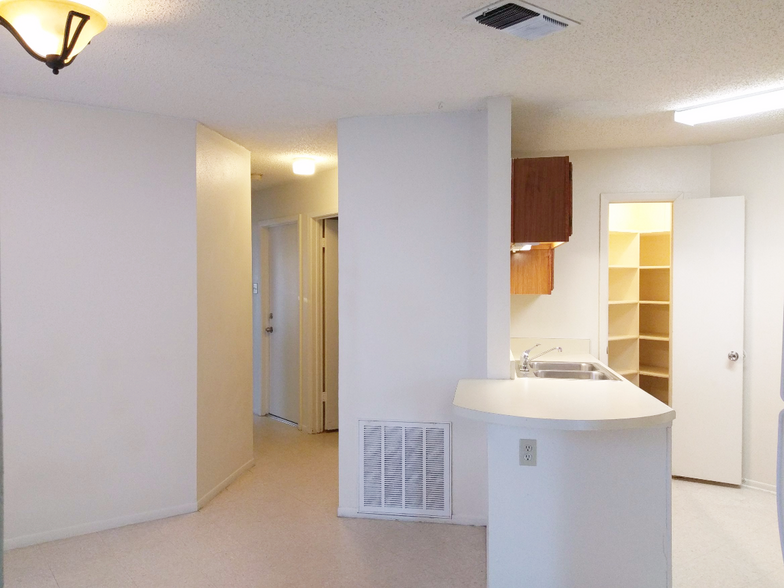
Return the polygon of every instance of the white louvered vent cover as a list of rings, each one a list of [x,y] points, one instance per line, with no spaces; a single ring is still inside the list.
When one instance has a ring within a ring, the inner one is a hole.
[[[486,6],[466,16],[464,20],[487,26],[518,37],[529,40],[534,40],[579,24],[575,21],[520,0],[502,0]]]
[[[451,518],[451,480],[450,423],[414,423],[371,421],[359,421],[360,443],[360,512],[368,513]]]

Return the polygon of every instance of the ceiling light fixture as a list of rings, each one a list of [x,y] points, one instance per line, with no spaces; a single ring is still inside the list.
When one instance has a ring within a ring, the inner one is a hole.
[[[311,158],[300,157],[302,158],[295,158],[293,161],[293,173],[297,175],[313,175],[315,172],[315,160]]]
[[[107,24],[106,18],[99,12],[89,7],[65,0],[0,0],[0,24],[8,30],[31,56],[49,66],[56,75],[59,70],[71,64],[78,54],[89,44],[92,39],[106,28]]]
[[[784,88],[778,90],[763,92],[708,104],[674,112],[674,121],[691,126],[703,123],[717,121],[771,111],[784,108]]]

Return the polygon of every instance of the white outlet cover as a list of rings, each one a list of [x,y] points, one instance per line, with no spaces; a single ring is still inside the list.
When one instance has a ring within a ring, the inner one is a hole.
[[[519,465],[524,466],[536,466],[537,462],[537,443],[535,439],[520,439],[519,444]]]

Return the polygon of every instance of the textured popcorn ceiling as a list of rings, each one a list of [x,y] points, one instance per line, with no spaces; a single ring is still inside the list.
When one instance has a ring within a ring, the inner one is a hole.
[[[513,144],[515,152],[636,146],[706,144],[784,131],[784,114],[770,114],[692,128],[673,123],[671,109],[744,93],[784,86],[784,2],[780,0],[537,0],[546,8],[579,21],[583,25],[537,41],[524,41],[488,28],[464,23],[462,17],[490,0],[86,0],[107,15],[109,27],[58,77],[30,58],[7,32],[0,29],[0,92],[196,119],[253,151],[253,172],[265,174],[258,186],[292,179],[290,160],[297,155],[313,155],[322,169],[337,164],[336,120],[342,117],[426,112],[478,108],[485,96],[510,95],[514,99]]]

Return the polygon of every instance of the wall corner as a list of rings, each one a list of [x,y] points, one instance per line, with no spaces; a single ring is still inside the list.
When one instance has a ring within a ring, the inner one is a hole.
[[[510,301],[510,280],[509,257],[511,214],[511,99],[507,97],[492,97],[486,101],[487,129],[487,275],[486,283],[487,327],[487,378],[509,379]]]

